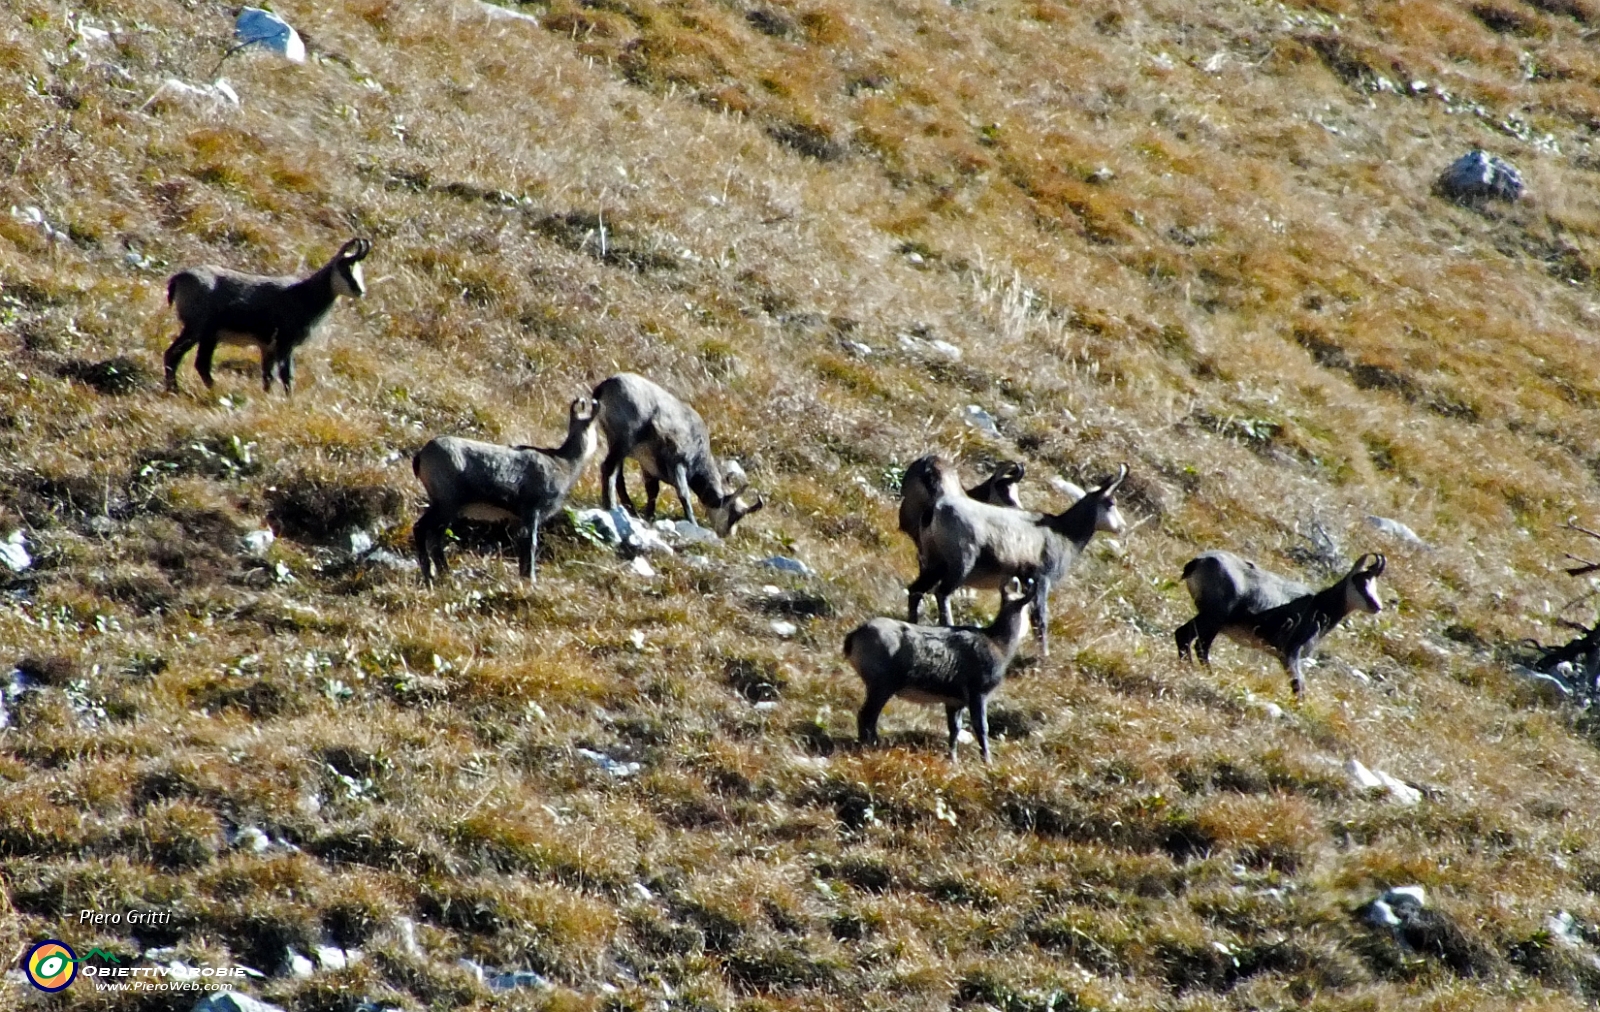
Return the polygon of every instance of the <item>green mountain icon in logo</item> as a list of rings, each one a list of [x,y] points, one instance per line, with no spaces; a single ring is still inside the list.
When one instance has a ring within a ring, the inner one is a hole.
[[[78,957],[72,962],[82,963],[91,958],[98,957],[111,963],[120,965],[120,959],[113,954],[97,947],[89,949],[82,957]]]

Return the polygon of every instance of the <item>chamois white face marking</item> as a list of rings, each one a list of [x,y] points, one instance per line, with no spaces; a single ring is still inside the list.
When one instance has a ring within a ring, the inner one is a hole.
[[[1382,611],[1382,605],[1377,595],[1377,578],[1359,579],[1348,581],[1346,593],[1346,609],[1351,612],[1365,612],[1375,614]]]
[[[340,266],[334,273],[333,281],[336,294],[351,297],[362,297],[365,293],[363,274],[360,262],[350,262]]]
[[[1112,534],[1120,534],[1126,527],[1125,521],[1114,498],[1108,498],[1099,505],[1096,517],[1096,531]]]

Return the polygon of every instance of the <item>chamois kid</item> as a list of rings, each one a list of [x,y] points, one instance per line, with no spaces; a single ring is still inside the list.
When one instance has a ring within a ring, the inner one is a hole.
[[[523,536],[518,547],[520,576],[533,583],[540,524],[558,510],[596,448],[595,405],[588,397],[580,397],[570,404],[567,436],[560,448],[544,449],[526,446],[506,446],[450,436],[432,438],[413,458],[413,470],[427,491],[430,505],[414,525],[414,541],[424,583],[432,583],[431,561],[442,575],[448,572],[443,549],[443,535],[450,522],[460,514],[477,520],[509,520],[521,524]]]
[[[951,761],[956,759],[959,711],[967,708],[984,762],[990,761],[986,710],[987,698],[1001,684],[1028,628],[1026,610],[1040,586],[1032,581],[1022,586],[1014,579],[1003,588],[1000,612],[988,627],[921,626],[888,618],[876,618],[856,628],[844,639],[843,652],[866,686],[866,698],[858,714],[858,739],[864,746],[877,744],[877,722],[884,705],[895,696],[913,702],[945,706]]]

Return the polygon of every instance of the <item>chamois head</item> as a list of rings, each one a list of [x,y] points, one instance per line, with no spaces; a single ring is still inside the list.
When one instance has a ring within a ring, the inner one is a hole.
[[[332,282],[336,294],[358,298],[364,296],[365,290],[364,282],[360,261],[367,257],[371,248],[369,240],[362,238],[355,238],[344,244],[332,260]]]
[[[748,515],[762,509],[765,505],[764,498],[759,491],[755,493],[753,501],[747,501],[742,498],[748,488],[748,483],[742,483],[735,491],[724,496],[719,504],[709,508],[709,517],[711,528],[721,538],[728,538],[733,532],[736,526]]]
[[[1384,555],[1380,553],[1369,553],[1361,556],[1344,579],[1345,593],[1345,605],[1347,613],[1365,612],[1375,614],[1382,611],[1382,605],[1377,595],[1377,578],[1384,570],[1386,563]]]
[[[1115,492],[1128,475],[1128,465],[1124,463],[1120,465],[1118,475],[1101,486],[1090,490],[1079,503],[1092,503],[1095,511],[1095,530],[1113,535],[1121,533],[1125,529],[1126,524],[1117,504]]]

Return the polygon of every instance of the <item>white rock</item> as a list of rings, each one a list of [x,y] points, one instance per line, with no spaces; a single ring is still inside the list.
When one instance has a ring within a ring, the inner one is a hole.
[[[703,544],[716,542],[720,540],[714,531],[685,520],[675,521],[674,527],[679,538],[690,544]]]
[[[636,651],[643,651],[646,638],[644,631],[635,629],[629,633],[629,642]]]
[[[1075,483],[1060,476],[1052,476],[1049,480],[1050,485],[1059,492],[1073,502],[1080,500],[1087,494],[1084,489]]]
[[[1409,807],[1420,803],[1423,798],[1422,794],[1419,790],[1383,771],[1377,769],[1375,773],[1395,801],[1400,804]]]
[[[275,534],[269,529],[263,528],[246,533],[241,539],[247,554],[257,557],[264,557],[276,539]]]
[[[1420,908],[1427,907],[1427,902],[1425,888],[1420,885],[1409,885],[1390,889],[1381,896],[1382,901],[1394,906],[1398,902],[1408,901]]]
[[[552,987],[549,981],[540,974],[529,971],[513,971],[500,973],[486,977],[485,983],[493,992],[505,992],[523,989],[546,990]]]
[[[968,404],[962,411],[963,420],[969,425],[991,435],[1000,435],[994,416],[976,404]]]
[[[639,762],[621,762],[603,753],[581,747],[576,749],[578,754],[601,768],[606,773],[617,778],[625,778],[637,774],[643,768]]]
[[[963,354],[960,348],[944,340],[934,340],[928,343],[931,349],[942,356],[953,361],[958,361],[962,358]]]
[[[1365,518],[1369,524],[1384,534],[1417,547],[1428,548],[1428,544],[1422,539],[1408,526],[1396,520],[1376,515],[1369,515]]]
[[[0,563],[13,572],[22,572],[30,568],[33,561],[26,547],[24,533],[20,529],[12,532],[0,545]]]
[[[225,991],[210,994],[203,998],[193,1007],[192,1012],[285,1012],[280,1006],[268,1003],[236,991]]]
[[[623,537],[619,531],[617,515],[621,515],[622,520],[628,523],[629,529],[632,525],[620,507],[614,510],[590,509],[574,511],[572,515],[573,524],[580,530],[587,530],[606,543],[615,545],[621,543]]]
[[[1531,669],[1521,665],[1511,665],[1511,671],[1521,677],[1533,688],[1540,692],[1548,701],[1557,702],[1569,698],[1573,695],[1573,689],[1567,682],[1553,675]]]
[[[417,926],[414,920],[405,916],[396,917],[395,925],[402,947],[407,954],[419,958],[425,955],[424,951],[419,943],[417,935]]]
[[[539,22],[536,16],[480,0],[475,0],[477,7],[488,17],[493,20],[515,20],[527,22],[537,26]]]
[[[299,978],[309,978],[315,973],[315,966],[309,958],[291,948],[286,951],[286,961],[290,975]]]
[[[242,43],[253,45],[276,52],[292,62],[304,62],[306,53],[303,41],[295,30],[279,16],[271,12],[253,7],[242,7],[235,23],[235,33]]]
[[[349,964],[345,951],[335,946],[319,945],[314,948],[317,961],[323,970],[342,970]]]
[[[657,532],[651,528],[635,527],[632,533],[625,538],[625,545],[628,551],[639,554],[654,554],[671,555],[675,554],[675,549]]]
[[[239,849],[258,854],[266,852],[271,846],[271,841],[268,835],[258,827],[252,826],[241,827],[233,841],[234,846]]]
[[[374,539],[366,532],[358,529],[350,532],[349,537],[349,551],[354,556],[361,556],[371,551],[374,546]]]
[[[1350,759],[1346,765],[1348,771],[1358,787],[1364,790],[1376,790],[1384,787],[1383,781],[1367,767],[1357,759]]]
[[[164,95],[171,95],[183,99],[205,104],[212,107],[227,106],[237,107],[241,104],[238,95],[227,81],[220,79],[208,85],[192,85],[177,78],[167,78],[144,104],[143,108],[148,107]]]
[[[1395,802],[1409,807],[1420,803],[1423,797],[1419,790],[1383,771],[1370,769],[1356,759],[1351,759],[1345,766],[1357,786],[1364,790],[1385,790]]]
[[[635,574],[643,578],[652,578],[656,576],[656,572],[650,564],[648,560],[642,555],[637,555],[629,562],[629,569]]]
[[[778,620],[771,623],[771,629],[777,635],[783,638],[790,638],[797,634],[798,628],[794,623],[784,620]]]
[[[632,890],[638,898],[646,902],[651,901],[655,898],[653,892],[643,884],[635,881],[632,885]]]
[[[775,555],[762,560],[762,565],[771,568],[784,572],[807,577],[814,576],[814,571],[802,561],[788,557]]]
[[[1546,919],[1546,927],[1552,938],[1569,948],[1580,948],[1587,944],[1577,929],[1576,921],[1572,914],[1565,910],[1561,910]]]

